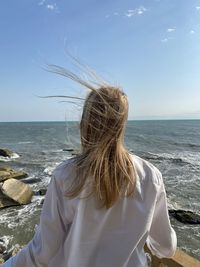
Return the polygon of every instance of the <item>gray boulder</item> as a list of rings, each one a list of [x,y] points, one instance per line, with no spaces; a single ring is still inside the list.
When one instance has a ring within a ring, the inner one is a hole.
[[[42,181],[38,178],[33,177],[33,178],[24,179],[20,180],[26,184],[32,184]]]
[[[70,152],[74,151],[74,148],[68,147],[69,148],[65,147],[67,148],[63,148],[63,151],[67,151]]]
[[[169,210],[169,215],[173,217],[179,221],[185,224],[200,224],[200,214],[194,213],[196,212],[185,210]]]
[[[11,150],[7,149],[1,149],[0,147],[0,156],[5,157],[10,157],[8,158],[12,157],[13,153]]]

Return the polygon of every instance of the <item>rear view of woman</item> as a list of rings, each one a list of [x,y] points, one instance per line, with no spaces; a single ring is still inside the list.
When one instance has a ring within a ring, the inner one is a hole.
[[[107,85],[101,85],[96,88],[72,74],[65,71],[64,75],[87,87],[90,91],[85,101],[80,125],[81,151],[79,155],[60,164],[55,170],[48,188],[40,219],[40,223],[32,240],[14,257],[8,260],[2,267],[48,267],[147,267],[147,262],[143,247],[146,243],[152,253],[159,257],[171,257],[175,253],[177,241],[175,232],[171,226],[168,215],[165,189],[161,173],[154,165],[127,151],[124,145],[124,135],[128,114],[128,99],[121,89]]]

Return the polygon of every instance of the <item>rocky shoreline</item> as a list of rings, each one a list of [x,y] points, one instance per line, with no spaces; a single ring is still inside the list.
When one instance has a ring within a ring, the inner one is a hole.
[[[33,181],[25,181],[27,180],[20,181],[20,179],[28,177],[28,174],[21,170],[16,170],[7,165],[3,164],[4,165],[0,165],[0,209],[4,209],[13,206],[26,205],[30,203],[32,199],[33,195],[42,196],[46,194],[46,189],[41,189],[37,191],[33,191],[31,187],[28,183],[36,183],[37,179],[33,177]],[[176,210],[172,209],[174,210],[169,210],[169,215],[177,220],[182,223],[187,224],[200,224],[200,215],[191,211],[183,210]],[[4,241],[3,236],[0,236],[0,264],[7,260],[9,258],[17,253],[21,248],[17,245],[13,247],[9,250],[6,245]],[[6,149],[0,149],[0,156],[7,158],[12,158],[12,154],[16,154],[10,150]],[[64,151],[70,151],[72,155],[79,153],[71,148],[65,148]]]
[[[14,256],[23,248],[18,245],[18,244],[14,246],[11,250],[7,250],[6,246],[3,243],[3,241],[0,237],[0,264],[2,264],[7,261],[10,257]]]
[[[9,166],[2,166],[4,167],[0,167],[0,208],[2,208],[19,205],[26,204],[30,203],[33,193],[31,187],[23,182],[19,181],[18,179],[24,178],[28,176],[26,172],[11,169]]]
[[[14,206],[25,205],[31,203],[33,195],[40,196],[44,196],[47,189],[41,189],[37,191],[33,191],[30,185],[27,184],[26,181],[20,181],[20,179],[29,177],[27,173],[21,170],[13,170],[10,166],[6,165],[1,165],[0,168],[0,210],[3,209]],[[3,237],[4,236],[0,236],[0,264],[3,263],[11,257],[15,255],[22,247],[17,244],[9,250],[8,248]],[[0,149],[0,157],[11,158],[15,153],[10,150],[6,149]],[[30,183],[29,179],[27,183]],[[37,181],[34,180],[33,183]]]

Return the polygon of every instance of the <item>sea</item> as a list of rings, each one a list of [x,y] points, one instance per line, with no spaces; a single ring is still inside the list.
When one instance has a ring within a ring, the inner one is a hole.
[[[180,209],[193,211],[199,214],[200,210],[200,120],[152,120],[140,121],[128,121],[125,136],[125,144],[128,150],[137,155],[153,163],[162,173],[166,189],[169,209]],[[76,150],[80,149],[79,122],[74,122],[66,121],[64,122],[4,122],[0,123],[0,148],[7,148],[15,152],[11,159],[0,157],[0,166],[9,166],[15,169],[24,171],[28,173],[28,177],[21,180],[28,182],[34,191],[47,187],[51,178],[52,171],[62,161],[72,157],[72,152],[65,150],[71,148]],[[35,227],[38,224],[44,196],[34,196],[31,203],[27,205],[15,207],[11,207],[0,210],[0,239],[10,249],[18,244],[22,247],[29,242],[34,235]],[[178,240],[178,246],[189,254],[200,260],[200,225],[186,225],[171,217],[171,222],[177,234]]]

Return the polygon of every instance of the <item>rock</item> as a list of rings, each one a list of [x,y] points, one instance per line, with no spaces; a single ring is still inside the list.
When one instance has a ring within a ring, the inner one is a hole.
[[[189,164],[189,163],[184,161],[180,158],[172,158],[172,162],[175,163],[182,164],[186,165],[184,164]]]
[[[40,181],[42,181],[38,178],[30,178],[26,179],[22,179],[22,183],[23,182],[26,184],[31,184],[36,183]]]
[[[0,171],[10,171],[12,169],[8,166],[2,166],[1,168],[0,166]]]
[[[173,217],[179,221],[186,224],[200,224],[200,215],[194,212],[185,210],[169,210],[169,215]]]
[[[8,251],[10,252],[6,251],[4,255],[3,255],[1,259],[2,263],[6,262],[11,256],[12,258],[12,252]]]
[[[5,262],[10,258],[13,256],[15,256],[22,248],[23,247],[18,244],[17,244],[8,251],[7,250],[1,255],[0,256],[0,264]]]
[[[6,157],[10,157],[8,158],[12,157],[12,156],[14,152],[10,151],[12,150],[6,149],[0,149],[0,156]]]
[[[71,152],[75,150],[72,148],[64,148],[63,151],[66,151]]]
[[[2,244],[0,242],[0,255],[4,254],[6,250],[6,247]]]
[[[2,190],[2,192],[7,195],[7,196],[20,204],[26,204],[30,203],[33,193],[33,192],[30,186],[29,185],[15,179],[12,178],[7,180],[3,183]]]
[[[16,244],[12,250],[11,254],[12,252],[12,256],[15,256],[22,248],[23,247],[18,244]]]
[[[5,195],[2,193],[1,188],[0,190],[0,209],[8,207],[13,206],[19,205],[19,203],[18,203],[13,200],[9,198]]]
[[[12,168],[6,167],[1,167],[0,170],[0,182],[11,178],[19,179],[24,178],[28,176],[27,173],[26,173],[22,171],[17,171],[10,169]]]
[[[3,180],[9,179],[10,173],[9,171],[1,170],[0,171],[0,181],[5,181]]]
[[[39,196],[44,196],[46,194],[47,190],[48,189],[41,189],[39,190],[35,192],[34,191],[34,195]]]
[[[7,253],[7,248],[4,243],[4,240],[0,238],[0,264],[4,263],[4,257]]]
[[[12,178],[19,179],[28,177],[28,174],[22,171],[12,171],[10,174],[10,178],[8,179]]]

